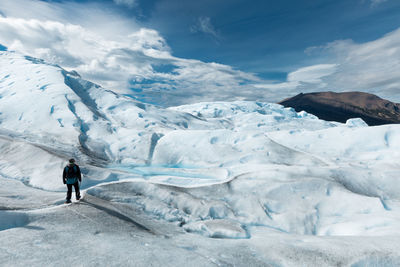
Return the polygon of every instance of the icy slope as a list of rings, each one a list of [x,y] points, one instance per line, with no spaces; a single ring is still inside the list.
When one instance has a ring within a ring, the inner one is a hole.
[[[84,80],[77,74],[39,60],[8,52],[0,52],[0,240],[13,240],[0,243],[0,258],[18,265],[61,264],[65,240],[72,244],[83,265],[146,265],[150,262],[158,264],[177,265],[170,259],[179,258],[179,265],[196,259],[195,266],[211,265],[292,266],[372,264],[400,264],[400,200],[399,173],[400,125],[369,127],[359,119],[350,120],[345,124],[322,121],[312,115],[275,104],[242,101],[201,103],[165,109],[139,102],[129,97],[120,95]],[[65,187],[61,182],[61,174],[66,158],[76,157],[82,169],[84,197],[80,205],[64,206]],[[98,259],[98,251],[104,253],[112,251],[112,257]],[[26,252],[35,260],[28,261]]]
[[[70,147],[79,148],[86,154],[104,161],[117,161],[136,155],[135,159],[143,162],[148,159],[144,156],[149,154],[150,143],[158,137],[152,135],[157,131],[161,136],[164,130],[193,127],[206,127],[203,121],[190,115],[172,111],[165,111],[161,112],[156,108],[136,101],[130,98],[118,95],[99,86],[84,80],[75,72],[68,72],[60,67],[48,64],[40,60],[24,56],[11,52],[1,52],[0,57],[0,95],[2,103],[0,110],[0,119],[2,131],[33,142],[44,144],[52,144],[64,149],[69,153],[74,152]]]
[[[265,142],[272,143],[268,138],[260,136],[257,132],[275,130],[283,128],[299,128],[320,129],[333,126],[305,113],[298,114],[292,110],[284,109],[280,105],[247,102],[198,104],[203,108],[195,106],[162,109],[136,101],[129,97],[118,95],[99,86],[81,79],[77,73],[67,71],[57,66],[49,64],[43,61],[11,52],[1,52],[0,57],[1,68],[0,73],[0,135],[13,140],[26,141],[63,159],[75,156],[81,161],[98,165],[109,164],[123,170],[134,166],[152,163],[154,155],[154,163],[161,165],[176,165],[184,162],[173,159],[175,151],[169,151],[168,144],[174,146],[184,142],[169,142],[169,138],[179,138],[195,140],[196,136],[209,136],[215,148],[220,147],[221,153],[228,153],[221,146],[217,136],[211,136],[213,131],[230,145],[231,139],[243,139],[238,145],[247,143],[254,139],[235,132],[239,130],[252,131],[258,146],[263,146]],[[44,181],[54,180],[54,184],[30,181],[33,177],[24,177],[23,180],[32,185],[54,190],[57,183],[54,179],[55,175],[47,173],[46,169],[55,170],[43,165],[43,169],[37,171]],[[207,168],[209,162],[204,164],[200,161],[188,163]],[[20,155],[27,152],[14,148],[15,154]],[[162,144],[168,146],[155,149],[160,139]],[[170,155],[162,156],[163,151]],[[228,179],[225,175],[221,181]],[[232,153],[233,158],[239,156]],[[210,118],[210,111],[214,112]],[[37,168],[38,164],[31,164]],[[270,159],[277,161],[281,159]],[[251,153],[251,149],[246,152]]]

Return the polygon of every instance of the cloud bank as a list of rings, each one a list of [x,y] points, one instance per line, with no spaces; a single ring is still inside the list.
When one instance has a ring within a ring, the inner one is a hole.
[[[14,3],[8,5],[0,4],[0,9],[7,15],[0,18],[0,43],[12,50],[43,59],[49,62],[58,64],[65,68],[78,71],[84,78],[88,79],[121,93],[133,95],[142,100],[166,106],[199,101],[246,99],[253,98],[257,90],[252,84],[260,80],[254,75],[237,70],[229,66],[215,63],[207,63],[196,60],[178,58],[173,56],[171,50],[161,35],[155,30],[141,27],[131,23],[124,27],[124,20],[113,16],[115,28],[94,27],[107,23],[100,21],[94,22],[86,19],[92,17],[88,8],[82,13],[76,12],[75,20],[71,22],[67,20],[63,10],[74,11],[70,9],[82,10],[83,6],[76,4],[67,7],[62,4],[51,4],[35,1],[29,4],[34,5],[32,9],[39,12],[23,13],[24,18],[17,17],[20,6]],[[103,14],[98,8],[95,15],[100,20],[109,18],[110,14]],[[39,10],[46,10],[46,13],[55,15],[42,20]]]
[[[349,91],[362,91],[376,94],[384,98],[400,103],[400,28],[376,40],[370,42],[358,44],[350,40],[340,40],[332,42],[323,46],[308,48],[306,52],[315,57],[326,58],[335,64],[322,64],[301,68],[289,74],[286,82],[273,84],[261,84],[256,86],[258,87],[278,91],[284,95],[292,92],[303,93],[319,91],[334,91],[338,92]]]

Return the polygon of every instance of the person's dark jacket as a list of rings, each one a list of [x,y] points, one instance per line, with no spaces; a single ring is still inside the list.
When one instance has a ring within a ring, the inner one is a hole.
[[[63,183],[66,184],[67,175],[69,177],[74,177],[78,178],[79,182],[81,182],[81,172],[79,166],[76,164],[69,164],[69,165],[64,168],[63,173]],[[67,168],[68,166],[68,174],[67,172]]]

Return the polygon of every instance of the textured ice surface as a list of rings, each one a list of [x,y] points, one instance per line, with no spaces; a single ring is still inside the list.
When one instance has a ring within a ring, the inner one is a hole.
[[[323,121],[312,115],[275,104],[242,101],[203,103],[162,109],[115,93],[80,78],[78,74],[16,53],[3,51],[0,55],[0,255],[3,264],[22,266],[64,265],[68,262],[89,266],[154,265],[235,266],[394,266],[399,265],[400,223],[400,125],[369,127],[360,119],[351,119],[345,124]],[[69,157],[75,157],[83,172],[83,201],[64,206],[65,188],[61,179],[62,170]],[[65,254],[66,243],[70,245],[69,252]]]

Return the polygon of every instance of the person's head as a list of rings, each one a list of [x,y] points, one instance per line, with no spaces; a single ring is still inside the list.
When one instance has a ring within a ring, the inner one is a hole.
[[[69,158],[69,164],[71,165],[75,164],[75,159],[71,158],[70,160]]]

